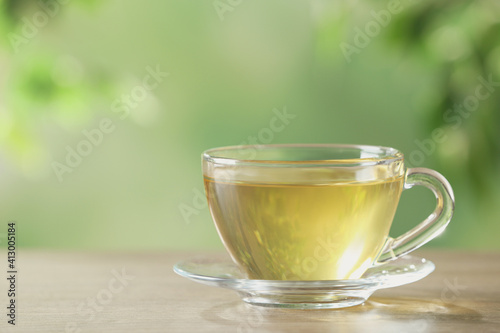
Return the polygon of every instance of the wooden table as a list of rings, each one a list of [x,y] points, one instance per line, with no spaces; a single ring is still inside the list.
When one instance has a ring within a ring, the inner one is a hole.
[[[338,310],[291,310],[255,307],[244,304],[233,291],[201,285],[176,275],[172,270],[173,264],[194,254],[192,253],[77,253],[33,251],[21,250],[18,254],[19,275],[17,283],[16,326],[8,325],[6,316],[7,286],[6,279],[1,279],[1,314],[0,332],[236,332],[474,332],[500,332],[500,254],[476,254],[455,252],[421,251],[417,254],[436,263],[436,271],[426,278],[414,284],[376,292],[364,305]]]

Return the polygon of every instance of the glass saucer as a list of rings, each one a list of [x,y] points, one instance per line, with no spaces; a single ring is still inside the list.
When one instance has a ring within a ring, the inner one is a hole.
[[[247,279],[244,274],[229,258],[209,257],[194,258],[177,263],[174,267],[174,271],[182,276],[203,284],[235,290],[246,303],[259,306],[305,309],[336,308],[342,308],[362,304],[378,289],[395,287],[411,283],[420,280],[432,272],[436,266],[430,261],[419,257],[407,255],[396,260],[368,269],[360,279],[340,280],[293,281],[271,280],[261,280]]]

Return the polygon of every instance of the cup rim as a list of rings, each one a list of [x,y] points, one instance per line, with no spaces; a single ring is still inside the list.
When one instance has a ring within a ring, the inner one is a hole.
[[[404,159],[403,153],[394,148],[382,146],[350,144],[265,144],[263,145],[236,145],[213,148],[206,150],[202,153],[203,160],[212,163],[225,165],[248,164],[262,165],[267,164],[292,165],[296,166],[305,165],[366,165],[387,164]],[[320,148],[343,149],[350,149],[374,153],[374,151],[382,152],[381,157],[352,158],[340,159],[294,160],[253,159],[242,159],[222,156],[218,153],[225,151],[248,149],[260,150],[267,149],[275,149],[277,148]]]

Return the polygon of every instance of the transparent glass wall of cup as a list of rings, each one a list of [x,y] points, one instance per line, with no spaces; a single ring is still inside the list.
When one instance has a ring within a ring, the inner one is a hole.
[[[444,230],[452,217],[454,206],[454,197],[451,187],[444,177],[435,171],[423,168],[405,169],[403,153],[393,148],[370,146],[325,144],[327,145],[275,145],[223,147],[209,150],[202,154],[205,189],[210,211],[221,239],[235,263],[252,279],[279,280],[330,280],[359,278],[370,267],[399,257],[416,249],[431,240]],[[437,205],[428,218],[406,233],[396,238],[389,237],[389,231],[402,191],[416,185],[426,186],[435,194]]]

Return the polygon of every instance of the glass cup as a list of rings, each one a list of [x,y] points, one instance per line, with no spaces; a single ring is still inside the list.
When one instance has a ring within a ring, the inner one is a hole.
[[[202,154],[204,183],[210,211],[221,240],[235,263],[252,279],[273,280],[331,280],[358,279],[370,267],[398,258],[418,248],[440,234],[451,220],[454,207],[454,196],[450,185],[444,177],[435,171],[423,168],[405,168],[403,154],[394,148],[373,146],[324,144],[295,144],[289,145],[233,146],[207,150]],[[417,185],[425,186],[433,192],[437,200],[436,208],[424,221],[406,233],[396,238],[389,237],[389,232],[402,191]]]

